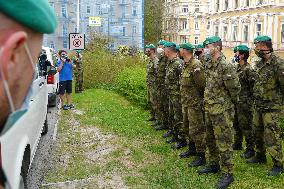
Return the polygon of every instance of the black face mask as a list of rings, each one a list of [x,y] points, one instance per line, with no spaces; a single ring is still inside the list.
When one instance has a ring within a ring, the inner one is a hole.
[[[195,55],[197,56],[201,56],[199,55],[202,54],[202,51],[195,51]]]

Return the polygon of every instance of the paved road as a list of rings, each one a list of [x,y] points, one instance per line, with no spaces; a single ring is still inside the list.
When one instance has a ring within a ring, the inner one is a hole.
[[[47,134],[43,136],[42,137],[40,141],[34,158],[28,175],[28,188],[33,189],[41,188],[40,187],[43,181],[45,175],[44,175],[50,167],[49,162],[49,160],[53,152],[56,136],[57,131],[58,113],[58,109],[59,108],[55,107],[53,108],[49,108],[48,113],[48,119],[49,129]]]

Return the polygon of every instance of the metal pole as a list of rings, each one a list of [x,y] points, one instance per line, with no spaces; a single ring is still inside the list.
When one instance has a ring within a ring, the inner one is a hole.
[[[77,0],[77,33],[80,33],[80,0]]]

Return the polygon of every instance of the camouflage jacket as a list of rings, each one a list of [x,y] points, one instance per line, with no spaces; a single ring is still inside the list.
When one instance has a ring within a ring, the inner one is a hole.
[[[166,75],[165,82],[166,88],[169,93],[169,95],[180,95],[180,82],[179,82],[182,69],[182,65],[180,59],[176,57],[177,58],[171,59],[173,60],[168,60],[168,64],[166,70]]]
[[[82,61],[81,58],[75,57],[73,60],[74,64],[75,62],[76,68],[75,70],[79,70],[79,71],[83,69]]]
[[[237,73],[235,68],[233,64],[227,62],[225,56],[222,54],[216,62],[212,61],[212,60],[205,63],[205,73],[206,83],[204,95],[205,110],[212,114],[219,114],[229,109],[234,108],[234,103],[238,103],[238,97],[240,89],[240,85]]]
[[[239,96],[239,103],[245,103],[249,105],[252,105],[253,101],[253,93],[254,77],[253,70],[249,63],[245,63],[245,64],[241,66],[239,63],[237,66],[237,72],[239,77],[240,85],[241,83],[241,88]]]
[[[273,53],[272,54],[270,59],[267,63],[261,60],[255,63],[255,84],[253,90],[253,92],[255,100],[255,105],[260,108],[265,109],[282,109],[283,105],[284,89],[284,60],[279,57]]]
[[[159,60],[157,70],[157,82],[158,86],[163,87],[164,87],[165,83],[166,72],[167,62],[167,58],[165,56],[161,56],[161,58]]]
[[[189,62],[184,65],[181,75],[180,83],[181,97],[181,102],[183,106],[195,107],[200,108],[201,105],[202,107],[203,101],[205,83],[204,72],[203,66],[202,66],[200,61],[194,58],[192,58]]]
[[[157,73],[158,59],[156,56],[154,59],[150,59],[149,63],[147,65],[147,84],[149,85],[153,85],[156,81]]]

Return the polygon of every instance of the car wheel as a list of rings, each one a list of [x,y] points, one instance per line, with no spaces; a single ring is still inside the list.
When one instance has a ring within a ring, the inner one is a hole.
[[[48,105],[50,107],[55,107],[57,104],[57,94],[56,93],[54,94],[50,97],[49,96]]]
[[[24,156],[23,159],[22,164],[20,177],[20,181],[19,188],[22,189],[28,189],[28,182],[27,180],[29,168],[29,155],[27,154],[28,152],[26,151]]]
[[[48,126],[47,115],[46,117],[43,128],[41,135],[43,135],[47,134],[48,130]]]

